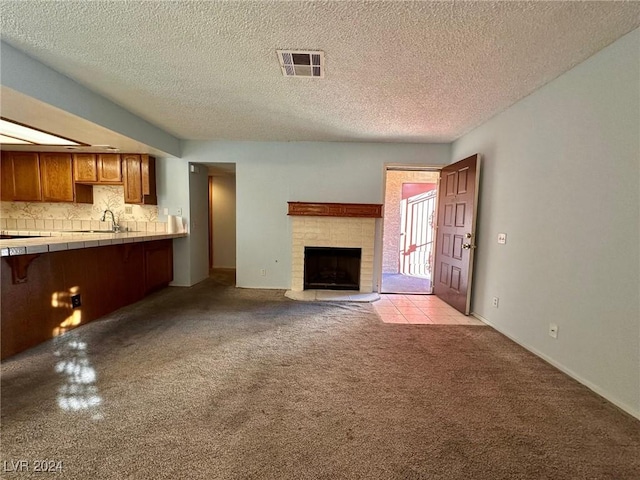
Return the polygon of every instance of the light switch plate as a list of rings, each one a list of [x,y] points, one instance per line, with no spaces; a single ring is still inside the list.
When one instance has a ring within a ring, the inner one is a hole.
[[[507,233],[499,233],[498,236],[498,244],[506,244]]]

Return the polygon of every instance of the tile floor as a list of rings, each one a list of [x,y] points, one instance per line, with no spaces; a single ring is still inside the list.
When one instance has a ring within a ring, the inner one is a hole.
[[[373,303],[374,308],[384,323],[409,324],[441,324],[486,326],[483,322],[471,316],[465,316],[435,296],[430,295],[380,294],[381,299]]]
[[[377,301],[381,298],[378,293],[363,293],[358,291],[344,290],[336,290],[308,289],[310,290],[298,291],[293,291],[289,290],[285,292],[285,296],[291,299],[299,301],[344,301],[365,303],[369,303]]]

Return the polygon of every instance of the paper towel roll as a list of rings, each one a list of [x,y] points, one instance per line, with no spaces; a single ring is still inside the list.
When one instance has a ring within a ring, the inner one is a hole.
[[[170,233],[177,233],[177,226],[176,217],[172,215],[168,215],[167,218],[167,232]]]

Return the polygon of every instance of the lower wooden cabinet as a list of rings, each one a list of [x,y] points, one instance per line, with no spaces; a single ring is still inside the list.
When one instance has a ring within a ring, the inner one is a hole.
[[[125,306],[140,300],[148,293],[168,285],[173,276],[172,239],[122,244],[46,253],[35,256],[28,265],[25,283],[13,283],[10,257],[2,257],[0,303],[1,333],[1,358],[5,358],[50,339],[71,329],[99,318]],[[71,295],[80,294],[81,307],[72,308]]]
[[[145,261],[145,291],[148,293],[168,285],[173,280],[173,267],[172,240],[158,240],[144,243]]]

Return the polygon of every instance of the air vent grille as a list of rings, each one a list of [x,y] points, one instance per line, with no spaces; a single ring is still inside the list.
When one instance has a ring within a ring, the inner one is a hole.
[[[283,75],[289,77],[299,77],[324,78],[324,52],[320,51],[288,50],[277,50],[278,57]]]

